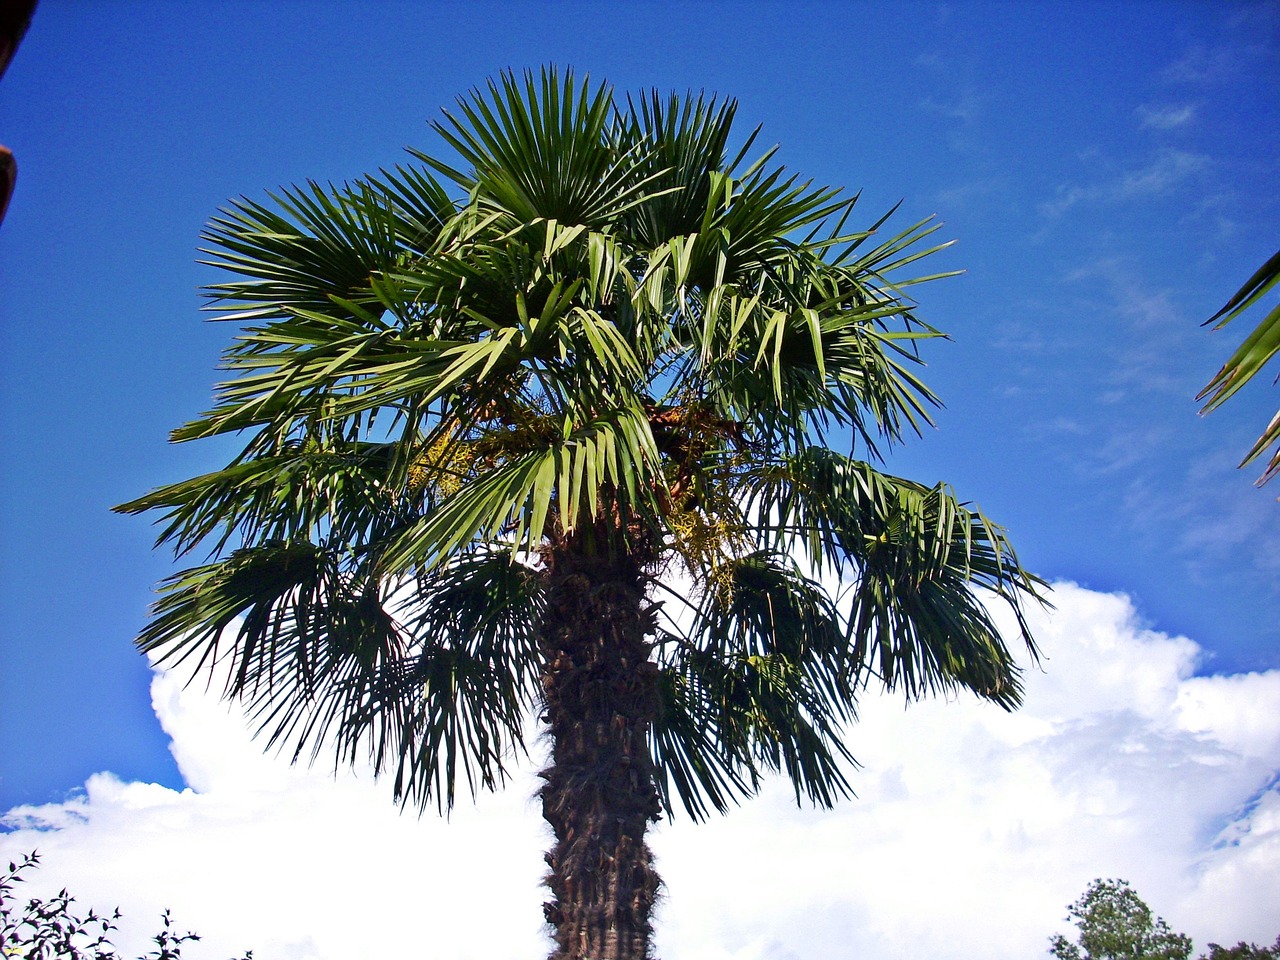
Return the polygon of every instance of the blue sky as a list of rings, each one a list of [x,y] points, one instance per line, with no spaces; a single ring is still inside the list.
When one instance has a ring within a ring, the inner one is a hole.
[[[0,138],[19,159],[18,189],[0,232],[2,475],[0,506],[0,808],[61,801],[99,771],[175,789],[185,784],[148,695],[152,674],[131,646],[158,580],[173,568],[143,520],[113,516],[108,508],[160,484],[219,466],[231,451],[215,443],[170,447],[166,433],[209,403],[218,352],[233,331],[201,320],[197,288],[216,276],[195,262],[199,229],[226,199],[308,179],[340,181],[403,160],[402,147],[439,148],[426,123],[458,95],[502,69],[567,63],[624,91],[651,87],[704,90],[738,98],[743,132],[758,123],[791,170],[858,191],[866,223],[902,198],[901,224],[937,213],[958,243],[942,256],[966,275],[922,290],[922,315],[953,337],[928,349],[925,379],[947,403],[927,437],[892,454],[890,469],[931,483],[942,478],[1008,528],[1025,564],[1047,578],[1129,597],[1131,635],[1187,636],[1197,645],[1195,673],[1228,677],[1280,669],[1280,487],[1257,490],[1236,463],[1280,400],[1266,375],[1212,417],[1197,418],[1194,396],[1248,328],[1212,334],[1198,326],[1274,251],[1280,236],[1280,6],[1273,2],[861,3],[207,3],[44,0],[0,88]]]

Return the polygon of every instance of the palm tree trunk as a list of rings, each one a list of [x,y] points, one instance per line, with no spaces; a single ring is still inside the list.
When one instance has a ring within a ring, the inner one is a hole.
[[[555,833],[555,847],[545,856],[550,868],[546,882],[553,896],[543,907],[557,944],[550,960],[645,960],[649,955],[650,917],[659,883],[644,836],[649,822],[660,813],[647,737],[657,706],[656,667],[649,661],[640,565],[634,556],[611,558],[589,555],[577,538],[552,552],[548,559],[548,601],[541,636],[545,706],[553,747],[551,764],[543,773],[543,814]]]

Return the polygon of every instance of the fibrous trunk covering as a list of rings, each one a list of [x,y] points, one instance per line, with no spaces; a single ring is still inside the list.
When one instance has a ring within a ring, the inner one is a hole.
[[[649,661],[640,566],[633,557],[605,558],[568,547],[549,556],[549,595],[541,637],[544,662],[543,689],[553,748],[551,765],[543,772],[543,814],[555,833],[555,847],[545,856],[551,869],[546,882],[554,897],[543,906],[558,945],[550,960],[646,960],[658,879],[644,838],[647,826],[660,813],[647,737],[657,706],[656,667]]]

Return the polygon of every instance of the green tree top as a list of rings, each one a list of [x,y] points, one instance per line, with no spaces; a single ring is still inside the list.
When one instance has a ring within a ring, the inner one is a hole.
[[[1210,943],[1208,953],[1202,956],[1202,960],[1280,960],[1280,936],[1277,936],[1275,943],[1269,947],[1259,947],[1258,945],[1241,941],[1232,947],[1224,947],[1215,943]]]
[[[1079,931],[1078,938],[1074,943],[1059,933],[1051,939],[1051,953],[1058,960],[1188,960],[1193,944],[1185,935],[1172,932],[1163,918],[1157,917],[1126,881],[1095,879],[1076,902],[1068,907],[1068,919],[1075,921]]]
[[[1074,941],[1059,933],[1050,939],[1052,956],[1059,960],[1186,960],[1191,956],[1192,942],[1186,935],[1172,931],[1164,919],[1156,916],[1126,881],[1094,879],[1080,898],[1068,907],[1068,918],[1078,927],[1078,938]],[[1272,947],[1260,947],[1242,941],[1229,949],[1213,942],[1199,960],[1280,960],[1280,935]]]

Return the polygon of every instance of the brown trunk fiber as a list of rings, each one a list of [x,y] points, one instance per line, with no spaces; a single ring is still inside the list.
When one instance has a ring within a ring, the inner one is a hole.
[[[556,843],[546,857],[550,870],[546,883],[554,897],[543,906],[548,921],[554,928],[557,947],[550,960],[647,960],[651,913],[659,883],[644,836],[648,825],[660,812],[647,737],[657,706],[656,667],[649,661],[640,567],[634,557],[608,558],[586,555],[580,542],[571,542],[552,552],[548,558],[549,598],[541,638],[544,666],[543,686],[553,751],[541,793],[544,816],[553,829]]]

